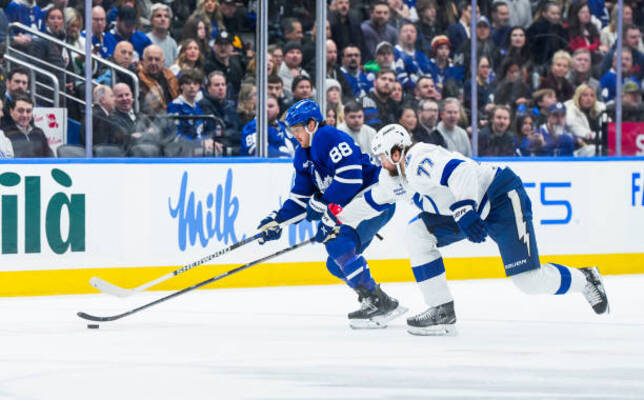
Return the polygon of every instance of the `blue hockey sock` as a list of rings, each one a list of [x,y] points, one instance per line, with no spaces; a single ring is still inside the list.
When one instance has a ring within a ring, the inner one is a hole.
[[[347,261],[342,267],[348,285],[353,288],[360,286],[372,291],[375,289],[375,282],[372,277],[367,263],[363,256],[359,255]]]

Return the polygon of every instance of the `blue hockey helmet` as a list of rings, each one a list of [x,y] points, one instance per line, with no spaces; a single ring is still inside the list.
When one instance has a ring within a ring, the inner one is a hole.
[[[318,124],[324,120],[319,105],[313,101],[308,99],[303,99],[292,105],[288,110],[284,121],[288,127],[300,124],[306,125],[310,119],[315,120]]]

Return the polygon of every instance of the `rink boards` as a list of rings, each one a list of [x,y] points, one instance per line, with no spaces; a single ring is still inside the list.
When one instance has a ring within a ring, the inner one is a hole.
[[[88,283],[89,278],[97,276],[123,287],[135,287],[224,248],[256,232],[257,222],[287,199],[293,176],[293,168],[289,160],[228,159],[198,160],[103,159],[64,162],[60,160],[13,161],[0,165],[0,296],[11,296],[86,293],[95,291]],[[598,265],[604,274],[644,273],[644,157],[615,159],[498,159],[485,161],[509,166],[522,178],[533,205],[534,223],[542,259],[575,266]],[[209,287],[242,287],[338,283],[324,268],[325,253],[321,245],[311,245],[216,282]],[[405,248],[405,225],[417,213],[412,205],[398,205],[395,217],[381,232],[384,240],[375,240],[365,254],[378,281],[413,281]],[[154,287],[159,290],[180,289],[311,237],[316,229],[311,223],[303,222],[284,230],[281,240],[262,246],[252,243]],[[490,240],[480,245],[463,242],[444,248],[448,279],[462,279],[503,277],[503,270],[496,246]]]

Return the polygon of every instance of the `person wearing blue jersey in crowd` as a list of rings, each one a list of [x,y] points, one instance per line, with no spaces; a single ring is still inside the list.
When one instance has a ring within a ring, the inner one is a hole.
[[[30,28],[38,30],[42,27],[44,18],[44,13],[34,0],[13,0],[6,6],[4,10],[6,17],[8,23],[18,22]],[[31,42],[32,35],[20,30],[12,30],[10,31],[13,46],[22,49],[27,49]]]
[[[563,103],[558,102],[551,105],[548,110],[547,122],[539,127],[538,134],[523,139],[519,144],[519,151],[521,155],[527,156],[531,155],[536,156],[567,156],[572,157],[575,148],[573,136],[566,130],[566,108]]]
[[[135,52],[134,62],[140,60],[146,47],[152,44],[151,40],[142,32],[136,29],[137,28],[138,20],[136,9],[130,6],[123,6],[119,9],[115,27],[107,33],[105,34],[106,40],[106,44],[111,43],[116,43],[125,40],[129,41],[133,45]],[[110,55],[114,52],[114,47],[108,50]]]
[[[343,49],[342,56],[342,63],[340,70],[346,79],[351,89],[351,93],[347,94],[354,98],[359,98],[364,97],[373,86],[373,82],[368,79],[367,75],[361,71],[361,52],[358,46],[350,44]]]
[[[196,100],[203,78],[202,73],[196,70],[188,69],[181,72],[179,80],[180,95],[171,102],[167,107],[167,113],[182,116],[194,116],[203,115],[203,112],[199,104]],[[185,141],[185,144],[191,144],[185,148],[193,148],[202,147],[204,154],[222,155],[223,147],[220,142],[213,142],[211,136],[211,132],[205,132],[205,124],[203,119],[177,119],[176,122],[178,139]]]
[[[380,206],[377,215],[354,226],[342,225],[336,228],[335,214],[355,197],[364,195],[366,189],[377,182],[380,169],[369,161],[369,157],[362,153],[348,134],[326,124],[319,107],[314,101],[304,99],[291,106],[287,112],[285,122],[300,144],[296,150],[293,162],[296,174],[290,197],[279,210],[274,211],[261,221],[258,227],[261,233],[260,243],[280,238],[281,224],[305,213],[309,221],[321,220],[315,237],[316,241],[324,244],[328,254],[326,265],[329,271],[358,293],[362,308],[348,314],[351,328],[384,328],[387,322],[406,311],[396,300],[388,296],[372,278],[367,262],[362,255],[378,230],[390,220],[396,210],[394,205]]]
[[[397,76],[397,80],[402,84],[404,89],[410,91],[414,89],[417,81],[420,76],[427,75],[432,72],[430,61],[424,52],[416,49],[417,32],[416,27],[412,22],[403,22],[399,30],[398,38],[400,42],[394,47],[395,61],[395,71]]]
[[[277,119],[280,114],[280,109],[278,101],[275,96],[268,95],[266,104],[268,125],[268,157],[294,157],[295,149],[298,145],[297,140],[287,132],[285,123]],[[255,118],[242,128],[240,155],[243,156],[256,155],[256,143],[257,119]]]

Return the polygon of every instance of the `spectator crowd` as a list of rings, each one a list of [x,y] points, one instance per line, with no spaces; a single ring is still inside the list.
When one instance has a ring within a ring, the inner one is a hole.
[[[606,121],[615,120],[618,54],[622,56],[622,120],[644,122],[643,90],[644,58],[642,0],[625,0],[622,10],[623,48],[617,49],[617,2],[605,0],[480,0],[475,10],[469,0],[329,0],[326,27],[317,27],[314,0],[268,0],[269,18],[267,64],[268,151],[270,157],[291,157],[298,144],[281,120],[289,106],[302,99],[313,98],[322,90],[327,98],[326,121],[351,135],[366,154],[371,152],[370,140],[380,127],[396,122],[408,129],[414,141],[432,143],[472,156],[472,124],[477,127],[479,156],[592,156],[607,153]],[[92,137],[96,155],[129,156],[231,156],[256,154],[256,86],[255,29],[258,2],[250,0],[92,0],[91,45],[95,55],[122,68],[118,69],[93,62]],[[5,0],[0,11],[0,54],[7,52],[57,76],[69,118],[82,124],[84,84],[76,75],[84,75],[85,57],[57,42],[84,51],[87,34],[84,30],[84,2],[77,0]],[[0,66],[1,111],[0,157],[55,157],[43,131],[33,124],[34,107],[51,106],[51,82],[18,63],[7,64],[3,57]],[[326,29],[326,76],[324,88],[315,88],[315,30]],[[16,21],[45,35],[7,27]],[[81,128],[76,145],[84,145],[90,136]],[[471,60],[472,34],[475,38],[478,59]],[[472,102],[472,82],[477,100]],[[477,29],[471,33],[472,19]]]

